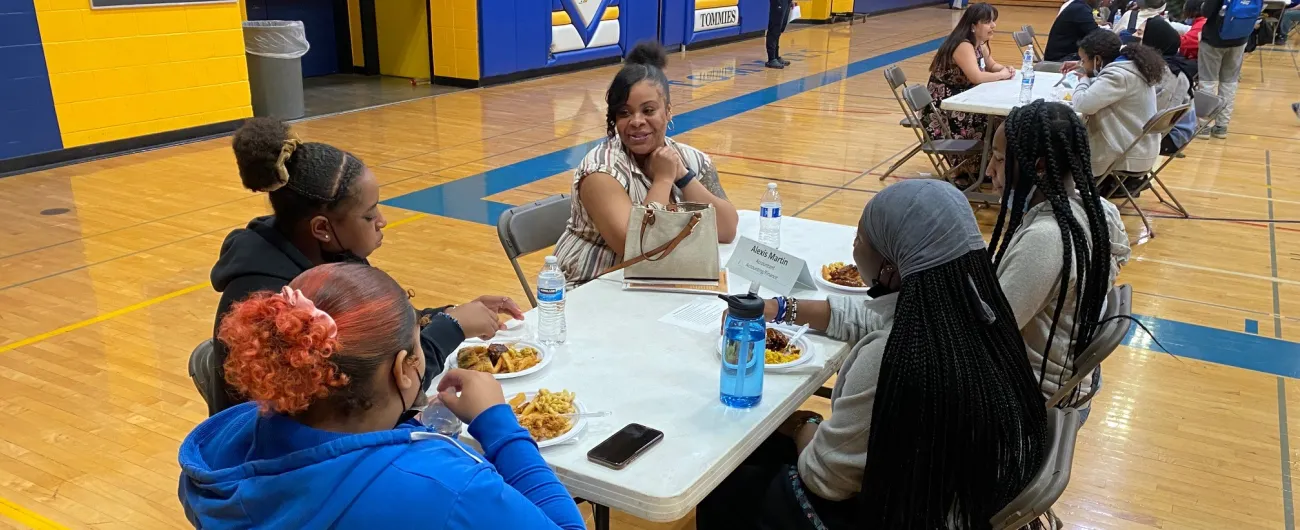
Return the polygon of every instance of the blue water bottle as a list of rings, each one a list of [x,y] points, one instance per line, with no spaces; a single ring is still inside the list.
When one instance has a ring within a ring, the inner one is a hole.
[[[757,405],[761,402],[766,348],[766,326],[764,320],[764,301],[755,293],[740,295],[719,295],[729,306],[723,329],[723,345],[720,382],[720,400],[727,406],[738,408],[749,408]]]

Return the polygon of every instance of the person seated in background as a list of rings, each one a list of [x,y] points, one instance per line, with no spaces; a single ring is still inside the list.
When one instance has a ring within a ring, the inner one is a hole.
[[[1180,36],[1179,54],[1188,59],[1197,60],[1201,33],[1207,20],[1202,11],[1203,5],[1202,0],[1188,0],[1184,7],[1183,16],[1190,29]]]
[[[233,150],[244,188],[268,194],[273,215],[255,218],[243,229],[234,230],[224,239],[219,256],[211,271],[211,284],[221,295],[214,321],[214,338],[228,308],[255,291],[278,290],[304,271],[319,265],[336,262],[369,263],[365,259],[381,245],[386,221],[378,206],[379,185],[374,173],[352,154],[327,144],[300,141],[285,123],[266,118],[251,118],[233,135]],[[516,304],[504,296],[484,296],[461,306],[422,310],[421,340],[432,370],[440,373],[445,359],[467,336],[491,337],[502,327],[497,316],[500,312],[521,320],[523,316]],[[215,414],[244,400],[227,386],[209,396],[209,414]],[[218,370],[225,364],[226,347],[215,339],[212,366]]]
[[[1300,0],[1291,0],[1287,5],[1280,18],[1279,33],[1276,37],[1275,44],[1285,44],[1289,33],[1293,26],[1300,21]]]
[[[667,61],[664,49],[657,42],[643,41],[634,47],[607,90],[607,139],[588,153],[574,172],[570,220],[556,247],[555,254],[570,286],[577,286],[596,278],[605,270],[633,256],[624,256],[629,216],[634,205],[661,208],[679,202],[707,203],[715,207],[719,243],[730,243],[737,233],[738,214],[721,187],[715,165],[707,154],[665,136],[672,119],[669,85],[663,71]]]
[[[585,529],[584,521],[570,496],[540,455],[537,445],[518,421],[492,374],[455,369],[443,375],[438,387],[440,401],[464,423],[486,452],[479,454],[413,420],[402,420],[433,374],[423,357],[418,320],[405,292],[390,276],[375,268],[356,263],[322,265],[308,269],[277,292],[260,292],[233,306],[220,325],[218,337],[230,349],[226,375],[233,385],[255,402],[238,405],[200,423],[183,441],[178,455],[181,468],[179,495],[187,518],[196,528],[548,528]]]
[[[1164,110],[1193,103],[1193,89],[1197,76],[1197,63],[1181,56],[1178,52],[1180,41],[1177,31],[1163,19],[1159,17],[1148,19],[1141,43],[1160,53],[1166,65],[1166,69],[1157,87],[1157,109]],[[1197,120],[1194,107],[1182,116],[1170,133],[1161,138],[1160,155],[1171,155],[1176,152],[1191,139],[1195,132]],[[1139,191],[1141,182],[1127,183],[1132,191]]]
[[[1122,42],[1127,43],[1137,40],[1140,36],[1140,32],[1147,19],[1160,16],[1165,10],[1165,0],[1139,0],[1137,9],[1131,9],[1124,12],[1117,20],[1111,29],[1120,37]]]
[[[990,246],[997,275],[1025,343],[1029,361],[1044,397],[1050,399],[1076,372],[1074,360],[1092,344],[1104,311],[1104,304],[1121,266],[1126,263],[1130,252],[1126,231],[1117,207],[1098,195],[1088,157],[1088,136],[1082,121],[1068,105],[1040,100],[1014,109],[995,134],[987,174],[1003,194]],[[1101,386],[1100,368],[1083,379],[1076,390],[1060,406],[1078,407],[1080,397]],[[1091,406],[1082,403],[1080,421],[1086,420]]]
[[[1092,13],[1097,0],[1074,0],[1058,14],[1051,27],[1042,58],[1047,61],[1065,61],[1077,59],[1078,44],[1081,38],[1099,28]]]
[[[937,51],[930,66],[930,75],[927,88],[935,102],[940,102],[982,83],[1011,79],[1015,73],[1014,69],[1000,64],[993,59],[989,42],[994,34],[998,12],[994,6],[984,3],[976,3],[967,8],[950,34]],[[988,121],[988,115],[955,111],[935,112],[930,106],[924,109],[922,120],[934,138],[949,137],[967,139],[983,139]],[[952,167],[978,165],[977,157],[958,158],[952,156],[950,162]],[[967,167],[966,175],[978,172],[978,167]],[[946,123],[939,122],[946,117]]]
[[[735,529],[980,528],[1020,493],[1042,464],[1047,433],[1045,401],[1038,389],[1013,312],[1000,288],[978,226],[965,195],[950,185],[937,180],[911,179],[887,186],[867,203],[858,226],[852,254],[860,272],[893,293],[869,299],[831,295],[827,301],[768,300],[766,319],[806,325],[854,345],[838,372],[828,420],[807,412],[796,412],[697,507],[697,529]]]
[[[1143,138],[1125,155],[1125,150],[1143,131],[1146,124],[1157,112],[1155,87],[1161,80],[1167,68],[1159,52],[1140,44],[1121,45],[1119,37],[1112,32],[1103,30],[1090,33],[1079,44],[1080,61],[1068,61],[1063,66],[1063,71],[1070,71],[1082,66],[1081,78],[1072,95],[1072,108],[1087,117],[1087,130],[1091,151],[1092,174],[1100,177],[1115,160],[1125,156],[1115,169],[1132,172],[1147,171],[1155,165],[1160,140],[1150,135]]]

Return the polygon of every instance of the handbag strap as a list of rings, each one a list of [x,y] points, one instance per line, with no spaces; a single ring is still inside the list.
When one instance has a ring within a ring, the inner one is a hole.
[[[690,219],[680,232],[673,238],[667,242],[636,257],[625,261],[601,272],[602,276],[609,273],[617,271],[646,260],[655,261],[666,257],[687,237],[693,233],[693,229],[702,221],[702,215],[697,212],[692,214]],[[654,224],[654,215],[653,210],[647,210],[643,219],[640,240],[642,248],[644,247],[645,229]]]

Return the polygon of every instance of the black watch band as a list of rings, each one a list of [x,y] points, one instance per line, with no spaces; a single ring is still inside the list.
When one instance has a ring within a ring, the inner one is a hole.
[[[696,178],[696,174],[695,171],[688,168],[688,170],[686,174],[674,182],[675,187],[679,189],[684,189],[690,182]]]

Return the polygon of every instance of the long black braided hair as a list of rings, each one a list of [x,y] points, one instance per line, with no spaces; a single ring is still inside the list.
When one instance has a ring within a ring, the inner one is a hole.
[[[1026,207],[1035,189],[1046,198],[1062,235],[1063,252],[1057,299],[1041,364],[1037,369],[1040,388],[1046,377],[1046,367],[1062,311],[1068,300],[1072,266],[1075,272],[1074,299],[1073,345],[1067,344],[1066,364],[1057,384],[1062,385],[1073,375],[1074,361],[1092,342],[1099,327],[1105,300],[1110,288],[1110,235],[1105,215],[1091,170],[1089,144],[1085,125],[1067,105],[1039,100],[1012,110],[1005,123],[1007,179],[991,241],[994,267],[999,266],[1022,222]],[[1064,184],[1066,177],[1072,178],[1089,225],[1085,229],[1074,216],[1069,193]],[[1060,406],[1071,406],[1083,389],[1077,388]],[[1037,166],[1042,161],[1045,171],[1040,173]]]
[[[861,498],[863,527],[885,529],[989,529],[991,517],[1018,495],[1033,477],[1042,463],[1047,435],[1045,399],[1036,384],[1016,321],[991,265],[987,249],[980,248],[947,263],[902,277],[892,328],[883,355],[873,411]]]

